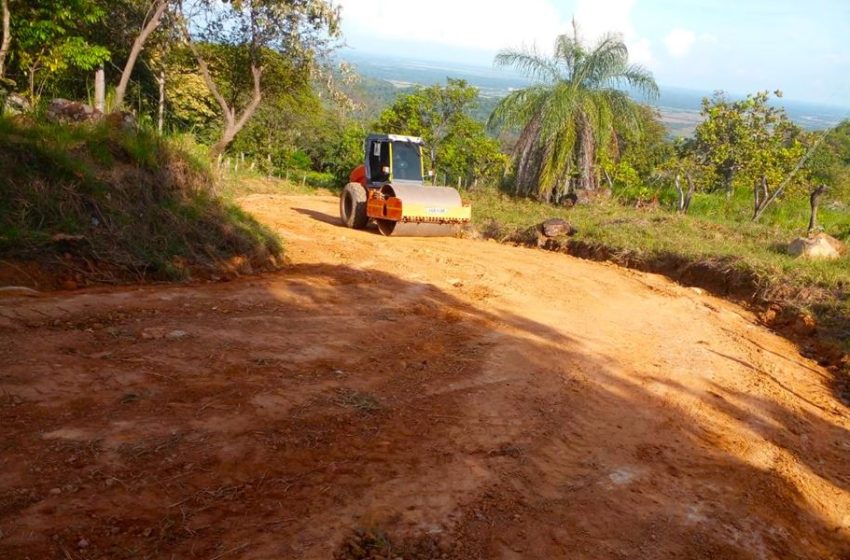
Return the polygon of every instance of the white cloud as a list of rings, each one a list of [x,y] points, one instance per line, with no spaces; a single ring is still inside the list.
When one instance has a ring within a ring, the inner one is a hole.
[[[514,2],[500,2],[492,0],[436,0],[409,2],[398,0],[340,0],[345,33],[362,36],[371,34],[375,42],[394,40],[437,44],[468,49],[495,51],[505,48],[535,45],[548,53],[556,36],[567,31],[570,22],[564,20],[551,0],[524,0],[519,8]]]
[[[632,10],[636,4],[635,0],[578,0],[575,15],[579,28],[579,35],[586,41],[593,43],[606,33],[619,33],[629,49],[629,57],[631,62],[652,66],[655,62],[649,40],[638,35],[632,22]]]
[[[626,43],[629,50],[629,58],[630,62],[644,65],[650,67],[655,65],[655,60],[652,54],[651,45],[650,41],[647,39],[636,39],[628,40],[627,38]]]
[[[689,54],[697,39],[696,34],[692,31],[681,28],[674,28],[663,40],[669,54],[675,58],[683,58]]]
[[[342,7],[343,24],[346,37],[359,44],[397,41],[494,52],[500,49],[535,46],[543,53],[549,53],[558,35],[571,32],[570,10],[564,9],[563,0],[523,0],[519,3],[512,0],[390,0],[337,0]],[[575,0],[575,15],[582,39],[591,43],[607,32],[620,33],[629,48],[630,60],[650,66],[654,61],[649,40],[638,36],[632,23],[631,16],[636,0]]]

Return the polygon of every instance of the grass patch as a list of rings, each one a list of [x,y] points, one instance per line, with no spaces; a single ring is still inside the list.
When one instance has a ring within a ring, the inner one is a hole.
[[[374,395],[359,392],[346,388],[341,388],[336,391],[336,397],[335,402],[340,406],[353,409],[366,414],[377,412],[383,408],[380,402]]]
[[[788,243],[805,232],[809,213],[804,203],[782,201],[766,215],[762,224],[749,222],[746,192],[731,200],[711,195],[700,195],[695,199],[691,215],[680,215],[658,207],[635,209],[611,200],[602,200],[572,208],[556,207],[531,200],[514,198],[493,190],[481,190],[464,194],[472,201],[475,226],[485,236],[508,242],[537,243],[536,225],[549,218],[564,218],[578,230],[570,239],[556,240],[550,248],[593,258],[611,260],[627,266],[662,273],[692,285],[699,285],[722,295],[733,295],[762,304],[781,304],[814,314],[825,327],[846,346],[850,328],[850,257],[834,261],[813,261],[793,258],[784,251]],[[839,204],[823,211],[820,221],[827,233],[847,242],[850,218]]]
[[[177,280],[199,275],[245,272],[273,265],[283,252],[279,239],[250,216],[215,195],[216,185],[202,150],[184,138],[164,138],[145,130],[126,132],[104,122],[84,125],[61,125],[0,118],[0,260],[17,263],[37,263],[41,273],[19,281],[45,289],[62,284],[62,278],[73,277],[77,283],[169,280]]]

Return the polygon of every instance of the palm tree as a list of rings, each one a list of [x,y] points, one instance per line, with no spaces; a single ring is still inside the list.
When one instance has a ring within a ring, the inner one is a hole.
[[[605,35],[592,50],[580,43],[574,22],[572,37],[563,34],[557,38],[553,58],[543,57],[533,50],[505,50],[497,55],[495,62],[498,66],[515,68],[532,80],[533,85],[513,92],[498,104],[488,122],[492,129],[521,130],[514,152],[518,193],[534,194],[546,200],[580,189],[595,190],[599,183],[598,162],[617,155],[615,127],[639,134],[641,122],[637,106],[620,87],[626,86],[651,98],[658,97],[659,89],[651,73],[643,67],[628,62],[628,50],[619,35]]]

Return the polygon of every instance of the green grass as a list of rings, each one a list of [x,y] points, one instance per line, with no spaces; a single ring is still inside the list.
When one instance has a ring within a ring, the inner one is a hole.
[[[270,176],[261,172],[252,170],[247,166],[235,171],[221,168],[220,193],[230,199],[255,194],[309,195],[318,194],[337,194],[343,186],[332,174],[298,170],[293,171],[288,174],[289,178],[284,177]]]
[[[185,137],[163,138],[147,130],[126,132],[104,123],[71,126],[0,118],[0,260],[38,263],[57,277],[66,274],[71,267],[87,281],[93,278],[110,281],[183,279],[195,273],[212,274],[228,270],[235,256],[255,267],[274,262],[283,253],[279,238],[236,206],[216,196],[216,182],[208,165],[205,151]]]
[[[566,219],[578,230],[574,239],[603,245],[615,251],[628,251],[648,256],[666,254],[680,255],[695,260],[723,258],[739,260],[742,264],[767,275],[781,276],[801,286],[814,284],[829,289],[845,289],[850,281],[850,259],[844,258],[837,261],[813,261],[791,258],[784,249],[792,239],[804,234],[808,219],[807,210],[799,205],[781,205],[766,215],[763,223],[752,223],[746,217],[746,211],[737,200],[731,201],[711,195],[699,195],[694,202],[691,214],[681,215],[658,207],[639,209],[625,206],[614,201],[599,201],[570,208],[557,207],[526,199],[516,199],[497,192],[485,190],[466,194],[473,202],[475,224],[485,231],[489,228],[506,239],[510,239],[549,218],[558,217]],[[850,217],[839,211],[823,211],[820,220],[826,232],[845,241],[850,230]]]
[[[768,212],[761,223],[751,223],[748,218],[749,209],[743,196],[730,201],[711,195],[697,195],[690,215],[681,215],[660,207],[636,209],[611,200],[601,200],[571,208],[557,207],[531,200],[513,198],[493,189],[463,193],[473,203],[473,219],[477,229],[486,236],[509,242],[536,242],[536,227],[548,218],[565,218],[577,231],[573,237],[556,241],[557,247],[572,253],[580,245],[597,249],[594,258],[606,258],[625,265],[662,273],[676,278],[684,266],[700,265],[702,271],[710,270],[705,279],[692,277],[687,280],[711,288],[718,277],[749,290],[746,298],[761,305],[776,304],[783,308],[814,314],[826,329],[827,337],[840,342],[848,350],[850,344],[850,256],[834,261],[815,261],[793,258],[784,251],[790,241],[804,234],[808,223],[808,209],[806,203],[784,201]],[[846,242],[850,231],[850,217],[839,207],[822,212],[820,222],[826,232]]]

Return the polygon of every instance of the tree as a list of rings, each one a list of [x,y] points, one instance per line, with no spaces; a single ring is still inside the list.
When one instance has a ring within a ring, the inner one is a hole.
[[[326,144],[335,142],[334,134],[338,123],[334,112],[319,96],[314,83],[299,68],[291,66],[291,62],[278,53],[271,52],[265,57],[263,77],[264,88],[262,101],[251,120],[245,126],[231,145],[233,151],[249,155],[258,160],[265,160],[272,170],[281,171],[293,168],[307,169],[321,166],[324,161],[322,154]],[[231,70],[238,74],[238,64]],[[217,60],[223,60],[225,56],[217,55]]]
[[[798,140],[802,138],[802,131],[792,123],[783,109],[770,104],[770,94],[765,91],[749,95],[745,99],[734,101],[728,99],[722,92],[718,92],[711,98],[704,98],[702,112],[704,119],[696,128],[694,140],[690,145],[693,154],[713,177],[716,183],[730,198],[739,184],[750,185],[754,179],[760,182],[762,175],[791,170],[781,160],[793,159],[800,151]],[[778,90],[774,95],[779,99],[783,96]],[[788,148],[794,148],[791,153],[784,153]]]
[[[211,154],[215,157],[226,149],[259,107],[263,97],[264,62],[272,51],[292,62],[294,66],[309,74],[321,52],[339,33],[339,11],[327,0],[234,0],[224,4],[216,0],[199,0],[191,5],[200,12],[188,15],[192,18],[191,30],[183,2],[180,3],[180,23],[186,43],[196,59],[205,83],[222,112],[224,123],[220,138],[212,147]],[[231,47],[223,52],[236,61],[241,75],[215,76],[216,60],[208,61],[208,57],[216,52],[210,45]],[[245,74],[250,73],[250,85],[245,87]]]
[[[451,182],[459,180],[472,184],[482,179],[494,179],[503,172],[505,160],[496,141],[488,137],[483,125],[473,119],[470,114],[478,104],[478,90],[463,80],[448,79],[446,86],[435,85],[427,88],[420,88],[399,98],[381,113],[375,126],[375,130],[386,133],[410,135],[422,137],[426,144],[431,167],[436,183],[438,171],[442,173],[446,181]]]
[[[87,27],[96,24],[108,14],[99,0],[29,0],[25,2],[13,2],[15,16],[11,24],[11,33],[15,38],[15,53],[18,64],[27,77],[30,101],[37,100],[47,80],[61,72],[71,69],[89,71],[110,59],[110,51],[104,46],[91,42],[87,36]],[[40,74],[45,75],[39,82]]]
[[[828,185],[832,197],[845,201],[850,200],[850,120],[846,120],[827,132],[813,132],[804,134],[803,141],[808,146],[818,145],[805,165],[813,183]]]
[[[477,103],[478,94],[477,89],[471,86],[464,80],[448,79],[446,87],[436,85],[426,88],[419,88],[409,94],[401,96],[388,108],[383,111],[378,119],[377,128],[380,132],[410,135],[422,137],[428,148],[431,169],[437,174],[439,156],[447,139],[460,127],[465,125],[470,120],[469,113]]]
[[[138,57],[141,53],[148,38],[159,25],[168,6],[168,0],[153,0],[150,5],[141,28],[132,45],[126,62],[121,75],[119,83],[116,89],[113,104],[113,109],[117,111],[122,109],[125,93]]]
[[[645,105],[638,104],[634,107],[638,122],[638,127],[630,127],[628,122],[622,123],[616,120],[614,124],[616,144],[611,151],[612,161],[619,160],[631,166],[643,181],[649,181],[655,175],[658,169],[674,155],[674,144],[668,138],[668,131],[656,109]]]
[[[628,61],[628,49],[618,35],[606,35],[592,48],[588,49],[580,41],[574,24],[573,36],[561,35],[556,40],[553,56],[547,59],[533,50],[506,50],[496,56],[496,65],[514,67],[534,81],[534,85],[513,92],[499,103],[491,116],[489,123],[495,129],[521,129],[514,151],[518,192],[533,193],[546,200],[578,188],[595,191],[599,182],[599,161],[609,155],[614,147],[615,123],[636,132],[640,131],[640,120],[636,105],[620,87],[628,86],[652,98],[658,96],[659,90],[650,72]]]
[[[807,180],[804,166],[812,151],[805,148],[803,131],[791,121],[784,109],[770,104],[770,93],[766,91],[750,95],[741,100],[730,101],[719,91],[712,99],[703,99],[703,114],[706,119],[697,126],[694,140],[689,143],[690,156],[702,166],[710,184],[715,186],[709,190],[722,188],[730,198],[738,186],[748,186],[753,192],[753,221],[760,219],[768,207],[791,189],[798,190]],[[781,99],[781,91],[773,94]]]

